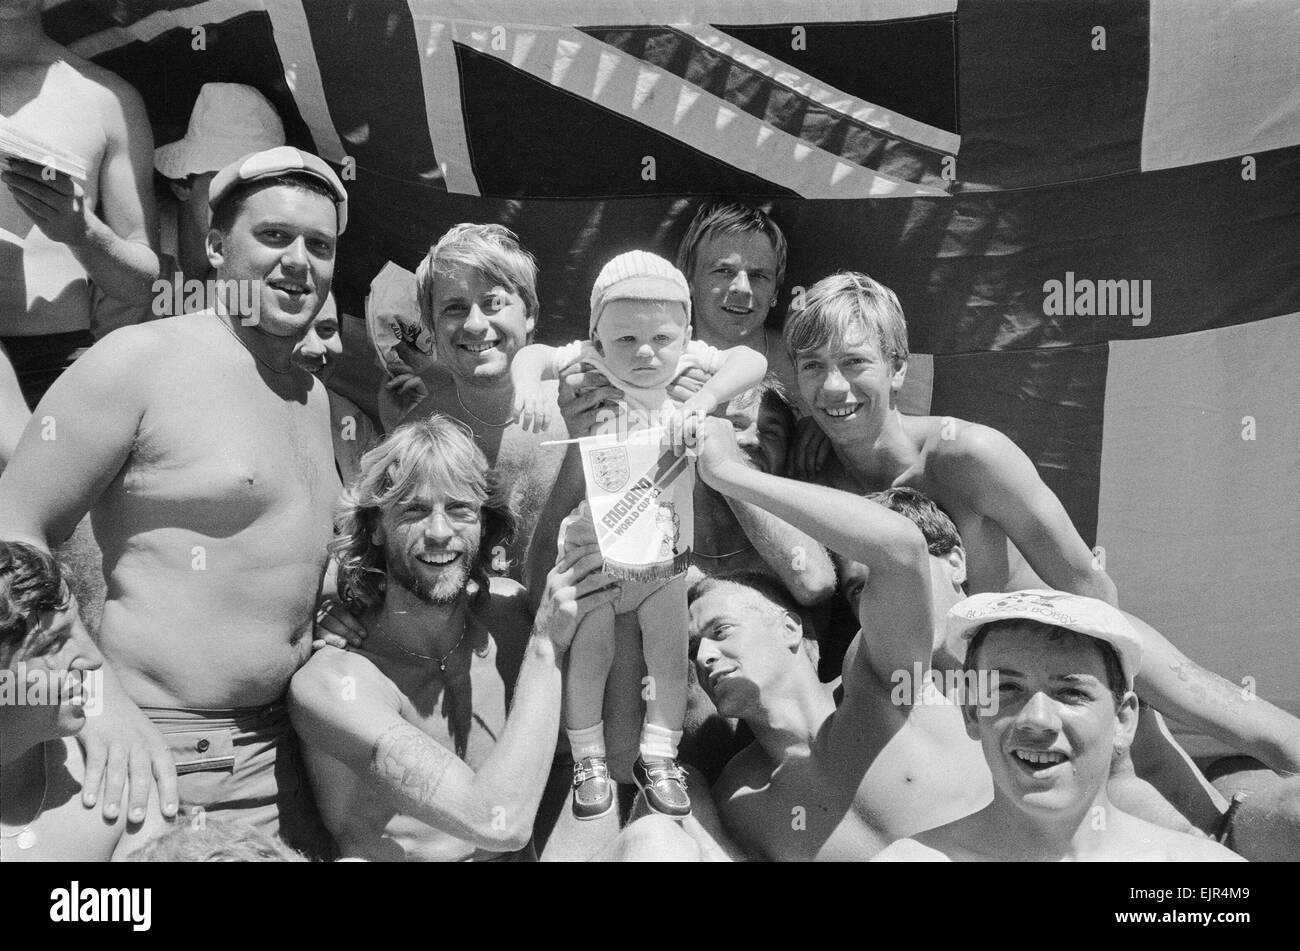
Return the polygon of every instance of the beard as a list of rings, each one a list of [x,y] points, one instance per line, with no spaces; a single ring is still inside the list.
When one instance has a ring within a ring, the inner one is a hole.
[[[464,550],[458,560],[440,570],[436,578],[431,579],[420,575],[419,568],[412,564],[414,557],[406,552],[389,550],[385,552],[389,583],[401,586],[425,603],[433,605],[446,605],[455,602],[465,591],[470,581],[471,569],[478,559],[479,550],[477,545],[472,549]]]

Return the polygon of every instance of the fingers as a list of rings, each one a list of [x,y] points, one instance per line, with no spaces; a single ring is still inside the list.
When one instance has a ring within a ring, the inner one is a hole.
[[[85,763],[82,791],[82,803],[87,808],[93,808],[96,804],[103,779],[107,760],[107,747],[97,742],[84,749]]]
[[[557,562],[556,570],[562,577],[558,579],[562,584],[575,584],[592,573],[600,570],[603,566],[603,556],[600,551],[598,544],[588,544],[572,549],[566,553],[562,560],[567,563],[563,570]]]
[[[49,177],[45,166],[16,157],[9,157],[4,160],[7,167],[5,171],[10,174],[30,180],[59,193],[66,195],[74,195],[74,183],[70,176],[52,169],[53,178]]]
[[[331,599],[326,599],[318,611],[316,619],[315,637],[330,645],[344,649],[361,646],[368,634],[363,624],[342,604]]]
[[[38,177],[29,177],[9,172],[0,172],[0,180],[10,187],[15,197],[20,200],[25,197],[45,208],[47,214],[54,214],[62,207],[68,207],[75,194],[70,188],[60,189],[56,181],[43,180]],[[65,177],[64,182],[69,183]]]
[[[590,591],[580,594],[576,600],[576,609],[579,617],[583,616],[598,607],[612,603],[618,599],[621,593],[621,588],[618,582],[606,581]]]
[[[45,222],[54,216],[55,210],[44,203],[38,201],[31,196],[14,188],[10,188],[16,203],[31,217],[38,222]]]
[[[154,775],[152,759],[149,752],[142,746],[135,746],[131,751],[128,758],[129,788],[127,821],[134,824],[142,822],[145,817],[150,794],[154,787]]]
[[[116,820],[119,815],[123,789],[127,782],[129,765],[129,755],[125,747],[113,741],[108,747],[102,792],[102,813],[105,819],[111,822]]]
[[[161,813],[169,819],[177,815],[179,803],[178,780],[174,759],[164,744],[153,751],[151,758],[152,772],[159,792]]]
[[[620,584],[616,579],[611,579],[599,572],[594,572],[576,584],[572,586],[575,600],[580,601],[585,598],[597,596],[606,591],[613,590],[616,594]]]

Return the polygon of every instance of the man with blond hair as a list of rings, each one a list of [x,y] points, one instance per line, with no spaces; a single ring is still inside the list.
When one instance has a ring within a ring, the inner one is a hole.
[[[375,860],[458,861],[530,860],[533,823],[551,765],[560,724],[561,670],[580,618],[617,597],[619,590],[600,574],[602,558],[594,539],[562,553],[550,571],[535,618],[519,583],[488,574],[491,549],[513,526],[502,488],[465,426],[437,415],[401,426],[362,460],[360,478],[344,492],[337,519],[338,537],[331,547],[339,566],[340,591],[368,632],[363,646],[350,652],[324,646],[293,679],[291,710],[325,819],[345,856]],[[648,816],[637,823],[638,831],[611,844],[604,857],[699,857],[696,845],[668,820]]]

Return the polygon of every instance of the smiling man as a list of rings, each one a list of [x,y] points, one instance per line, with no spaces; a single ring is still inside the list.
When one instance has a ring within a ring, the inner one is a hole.
[[[947,417],[903,415],[896,403],[908,369],[908,339],[902,310],[895,293],[862,273],[841,272],[822,279],[807,292],[803,309],[793,309],[784,329],[784,341],[795,367],[801,398],[833,446],[833,457],[821,475],[827,485],[853,492],[869,492],[910,485],[935,501],[951,516],[966,546],[968,590],[975,593],[1047,585],[1116,603],[1115,584],[1097,564],[1060,501],[1041,479],[1031,460],[1006,436],[992,428]]]
[[[397,423],[437,414],[453,417],[467,425],[507,488],[511,507],[518,515],[518,531],[512,542],[493,555],[493,570],[523,581],[529,564],[528,547],[566,456],[563,446],[543,447],[542,442],[567,438],[566,420],[556,405],[557,383],[543,384],[551,409],[549,425],[542,432],[532,432],[514,422],[515,394],[509,369],[516,353],[531,339],[539,313],[536,263],[510,230],[496,224],[458,224],[449,229],[431,249],[417,271],[417,291],[423,323],[433,332],[438,360],[420,375],[399,371],[379,393],[380,420],[390,431]],[[530,578],[536,594],[551,563],[549,543],[541,547]],[[553,528],[574,506],[556,513]]]
[[[1103,602],[1062,592],[1035,590],[973,596],[954,606],[948,614],[951,639],[969,638],[966,667],[996,674],[997,694],[962,706],[969,735],[980,742],[994,782],[993,802],[976,813],[897,842],[876,856],[877,861],[1237,861],[1241,858],[1217,843],[1158,826],[1120,810],[1106,796],[1112,763],[1133,741],[1139,713],[1133,682],[1142,660],[1141,641],[1122,613]]]
[[[549,773],[559,729],[561,669],[580,617],[616,598],[617,592],[599,572],[601,556],[594,542],[566,554],[551,569],[536,620],[519,583],[487,575],[492,547],[508,535],[514,523],[502,490],[470,434],[456,420],[438,416],[402,425],[363,460],[359,479],[345,490],[337,517],[338,537],[331,547],[339,564],[340,589],[369,635],[357,651],[322,648],[292,680],[292,712],[326,822],[345,856],[377,860],[435,861],[529,859],[533,820]]]
[[[312,854],[330,850],[304,780],[283,699],[290,678],[310,652],[313,607],[320,587],[338,482],[333,470],[328,401],[322,385],[292,358],[331,288],[337,237],[347,223],[346,193],[334,172],[321,159],[286,146],[248,156],[224,168],[211,183],[212,224],[207,252],[219,280],[228,282],[229,300],[212,309],[122,329],[97,344],[56,382],[41,403],[0,483],[0,535],[46,547],[61,542],[89,509],[104,556],[109,593],[99,634],[105,665],[105,710],[81,734],[87,753],[86,804],[94,802],[107,763],[104,815],[115,819],[125,766],[131,767],[130,816],[141,817],[156,774],[165,815],[180,804],[240,818]],[[253,313],[240,313],[234,301],[251,301]]]
[[[124,817],[106,823],[98,813],[82,808],[79,799],[86,764],[74,736],[97,710],[96,674],[104,661],[80,619],[77,605],[56,561],[46,552],[27,544],[0,541],[0,678],[5,683],[6,702],[0,704],[0,813],[5,831],[0,832],[0,860],[4,863],[38,861],[104,861],[120,859],[167,827],[154,803],[145,822],[128,824]],[[15,692],[24,692],[15,703]]]

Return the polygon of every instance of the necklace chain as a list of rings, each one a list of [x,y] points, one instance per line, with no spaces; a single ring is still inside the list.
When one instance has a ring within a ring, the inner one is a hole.
[[[513,412],[504,422],[494,422],[483,419],[467,407],[463,400],[457,383],[453,379],[453,388],[458,402],[462,410],[472,418],[481,424],[493,428],[503,428],[510,425],[514,420]]]
[[[20,850],[26,850],[31,848],[35,845],[36,837],[32,831],[31,827],[41,816],[48,793],[48,768],[46,762],[46,744],[42,742],[41,753],[41,761],[43,782],[42,795],[36,811],[32,817],[19,831],[10,833],[0,833],[0,839],[6,839],[17,838],[17,845]]]
[[[433,661],[438,664],[440,672],[445,672],[447,662],[460,646],[468,633],[471,621],[477,622],[471,612],[466,617],[461,636],[453,646],[441,657],[422,654],[406,648],[394,639],[392,643],[397,649],[410,656],[427,661]]]
[[[292,373],[295,367],[291,364],[287,369],[279,369],[264,359],[237,334],[222,315],[212,311],[213,315],[224,328],[235,338],[238,343],[260,363],[273,373],[280,375],[287,375]]]

